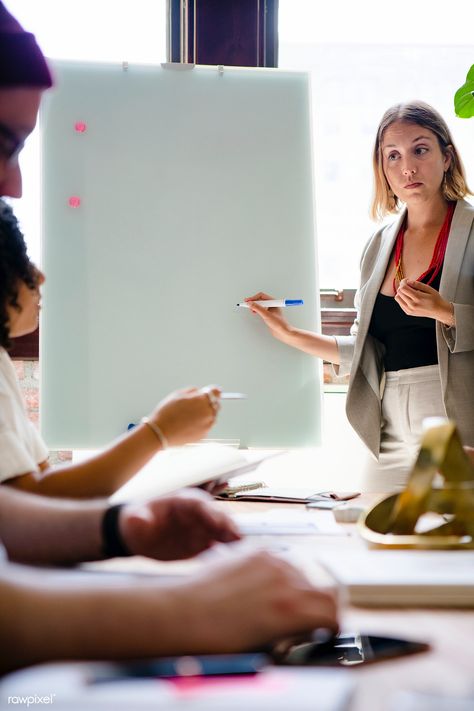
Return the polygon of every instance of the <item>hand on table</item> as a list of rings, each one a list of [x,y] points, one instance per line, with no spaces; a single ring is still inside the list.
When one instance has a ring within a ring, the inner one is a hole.
[[[231,555],[225,561],[208,566],[190,585],[192,595],[189,611],[195,621],[194,633],[199,637],[206,637],[206,652],[227,652],[247,650],[285,638],[310,632],[318,627],[338,632],[337,602],[334,594],[314,587],[304,574],[288,563],[266,552],[261,552]]]
[[[211,547],[217,542],[226,543],[238,540],[240,536],[232,520],[212,505],[210,497],[202,492],[192,490],[173,496],[164,497],[146,502],[126,505],[121,511],[119,526],[123,540],[129,550],[136,555],[142,555],[162,560],[177,560],[192,557]]]

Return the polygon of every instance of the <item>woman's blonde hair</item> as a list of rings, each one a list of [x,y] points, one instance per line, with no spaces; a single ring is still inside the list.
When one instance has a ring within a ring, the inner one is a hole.
[[[413,101],[408,103],[398,104],[388,109],[383,116],[378,128],[373,153],[374,189],[374,195],[371,207],[371,216],[376,220],[382,219],[389,213],[396,213],[399,209],[401,204],[399,199],[391,190],[383,170],[382,151],[382,143],[385,132],[389,126],[396,122],[401,122],[418,125],[431,131],[437,136],[442,155],[449,153],[451,157],[451,162],[443,180],[442,188],[444,197],[448,200],[456,200],[464,198],[467,194],[472,194],[467,185],[464,168],[448,127],[441,115],[431,106],[421,101]]]

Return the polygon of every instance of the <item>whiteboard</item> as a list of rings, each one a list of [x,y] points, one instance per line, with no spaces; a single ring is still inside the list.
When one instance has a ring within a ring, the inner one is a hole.
[[[215,382],[225,390],[246,392],[248,400],[224,402],[210,439],[239,442],[241,446],[286,447],[316,445],[320,441],[321,371],[317,360],[275,341],[255,315],[234,305],[259,289],[281,298],[304,298],[304,306],[291,309],[291,322],[302,328],[319,329],[319,319],[314,220],[309,80],[307,73],[262,69],[196,67],[187,69],[119,64],[58,63],[54,66],[58,85],[47,97],[41,115],[42,153],[42,264],[46,274],[41,325],[41,431],[49,447],[90,448],[101,446],[136,422],[172,389]]]

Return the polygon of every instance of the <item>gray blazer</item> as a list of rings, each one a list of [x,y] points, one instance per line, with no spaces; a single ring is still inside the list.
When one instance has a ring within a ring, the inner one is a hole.
[[[438,360],[444,403],[447,416],[456,421],[464,444],[474,446],[474,206],[461,199],[456,205],[447,246],[439,291],[443,297],[454,304],[456,328],[448,328],[437,322],[436,333]],[[402,212],[395,222],[378,230],[365,247],[361,262],[361,283],[355,299],[357,316],[351,329],[351,336],[336,336],[340,359],[338,375],[350,373],[349,387],[346,404],[347,416],[353,427],[371,451],[378,457],[380,447],[381,425],[381,392],[383,372],[382,345],[367,333],[376,297],[382,284],[398,232],[406,212]]]

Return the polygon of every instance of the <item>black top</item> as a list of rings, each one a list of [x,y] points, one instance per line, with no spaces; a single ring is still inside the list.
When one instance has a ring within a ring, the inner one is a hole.
[[[368,332],[385,346],[384,360],[385,371],[393,371],[416,367],[438,364],[436,340],[436,319],[411,316],[406,314],[392,296],[386,296],[379,292],[376,299]],[[429,286],[439,291],[441,271]],[[428,280],[429,276],[422,279],[425,284]]]

